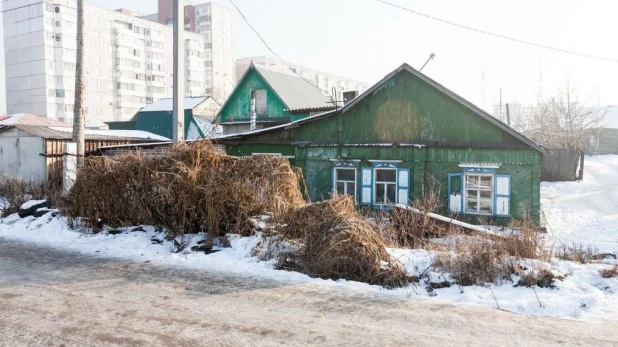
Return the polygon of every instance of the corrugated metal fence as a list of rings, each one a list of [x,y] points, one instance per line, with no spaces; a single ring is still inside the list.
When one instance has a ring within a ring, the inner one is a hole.
[[[550,182],[563,181],[574,181],[583,178],[583,159],[582,150],[577,148],[568,148],[566,149],[552,149],[547,153],[543,155],[541,163],[541,180]]]

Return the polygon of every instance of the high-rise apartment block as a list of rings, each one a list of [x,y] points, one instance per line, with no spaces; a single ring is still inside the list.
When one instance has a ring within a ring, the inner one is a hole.
[[[172,96],[173,28],[138,17],[130,11],[111,11],[87,5],[85,26],[86,119],[88,123],[128,120],[143,106],[161,98]],[[42,115],[68,123],[72,122],[75,85],[76,37],[76,0],[5,0],[3,6],[5,56],[7,95],[7,114],[26,112]],[[206,69],[206,55],[203,36],[186,31],[185,36],[185,80],[186,96],[203,96],[208,87],[205,83]]]
[[[236,81],[240,80],[251,63],[259,67],[263,67],[272,70],[301,77],[315,84],[324,94],[336,97],[338,101],[344,101],[343,93],[349,91],[356,91],[361,93],[368,88],[368,83],[352,80],[347,78],[316,70],[296,64],[286,63],[274,58],[263,56],[251,57],[236,60],[235,64],[236,72]],[[333,88],[336,90],[335,95],[333,95]]]
[[[185,2],[185,30],[202,35],[205,47],[206,95],[212,95],[218,102],[222,103],[232,91],[236,82],[234,60],[234,41],[235,35],[234,12],[230,9],[212,2],[207,3],[195,4]],[[158,0],[158,13],[146,16],[144,18],[157,21],[162,24],[173,25],[173,0]]]

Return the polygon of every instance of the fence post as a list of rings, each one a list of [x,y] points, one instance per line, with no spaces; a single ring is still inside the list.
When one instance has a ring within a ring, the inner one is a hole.
[[[581,181],[583,180],[584,170],[584,159],[585,157],[583,149],[580,154],[580,167],[578,180]]]
[[[68,193],[73,186],[76,179],[77,169],[77,143],[65,143],[63,146],[63,168],[62,175],[63,179],[62,183],[63,191],[64,193]]]

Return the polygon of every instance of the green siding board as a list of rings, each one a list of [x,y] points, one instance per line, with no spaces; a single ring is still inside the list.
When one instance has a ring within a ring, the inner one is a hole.
[[[150,112],[138,112],[135,123],[135,130],[147,131],[170,139],[172,138],[173,120],[173,116],[171,111],[154,111]],[[191,109],[184,111],[184,127],[185,125],[184,134],[186,138],[191,122],[194,122]]]
[[[267,89],[267,115],[258,115],[258,120],[288,121],[293,118],[289,112],[284,111],[287,107],[266,82],[254,69],[251,69],[240,82],[219,113],[218,116],[219,123],[223,123],[234,121],[249,121],[251,113],[251,91],[258,89]]]
[[[294,128],[279,130],[244,138],[246,145],[256,145],[266,143],[281,143],[296,144],[296,165],[301,168],[304,174],[308,194],[313,201],[331,197],[332,159],[361,159],[360,167],[371,167],[369,160],[401,160],[400,167],[411,169],[412,185],[411,193],[413,198],[421,199],[427,190],[432,189],[439,194],[441,203],[440,212],[447,215],[447,179],[449,173],[462,173],[461,163],[496,163],[501,165],[495,173],[511,175],[511,218],[464,215],[459,218],[473,223],[490,222],[502,225],[513,219],[522,219],[527,212],[535,222],[539,222],[540,200],[540,165],[541,153],[446,95],[437,89],[404,70],[345,112],[302,124]],[[400,146],[400,143],[426,144],[426,147]],[[387,143],[395,144],[390,146],[378,146]]]

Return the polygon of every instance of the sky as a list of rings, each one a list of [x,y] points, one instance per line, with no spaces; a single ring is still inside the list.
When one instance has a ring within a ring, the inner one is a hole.
[[[521,44],[452,26],[392,7],[375,0],[234,0],[247,18],[276,53],[284,60],[373,84],[405,62],[419,70],[433,51],[436,56],[422,71],[428,76],[486,110],[499,103],[501,89],[503,102],[534,103],[539,95],[549,97],[565,89],[568,81],[578,94],[580,101],[590,106],[618,104],[618,63],[576,56]],[[531,42],[618,60],[618,47],[615,43],[615,16],[618,6],[614,1],[534,0],[505,1],[485,0],[387,0],[398,5],[452,22],[482,30]],[[237,28],[236,47],[237,58],[271,54],[238,14],[235,19]],[[156,12],[157,0],[88,0],[90,4],[111,9],[122,7],[147,14]],[[214,0],[223,5],[233,9],[230,0]]]

